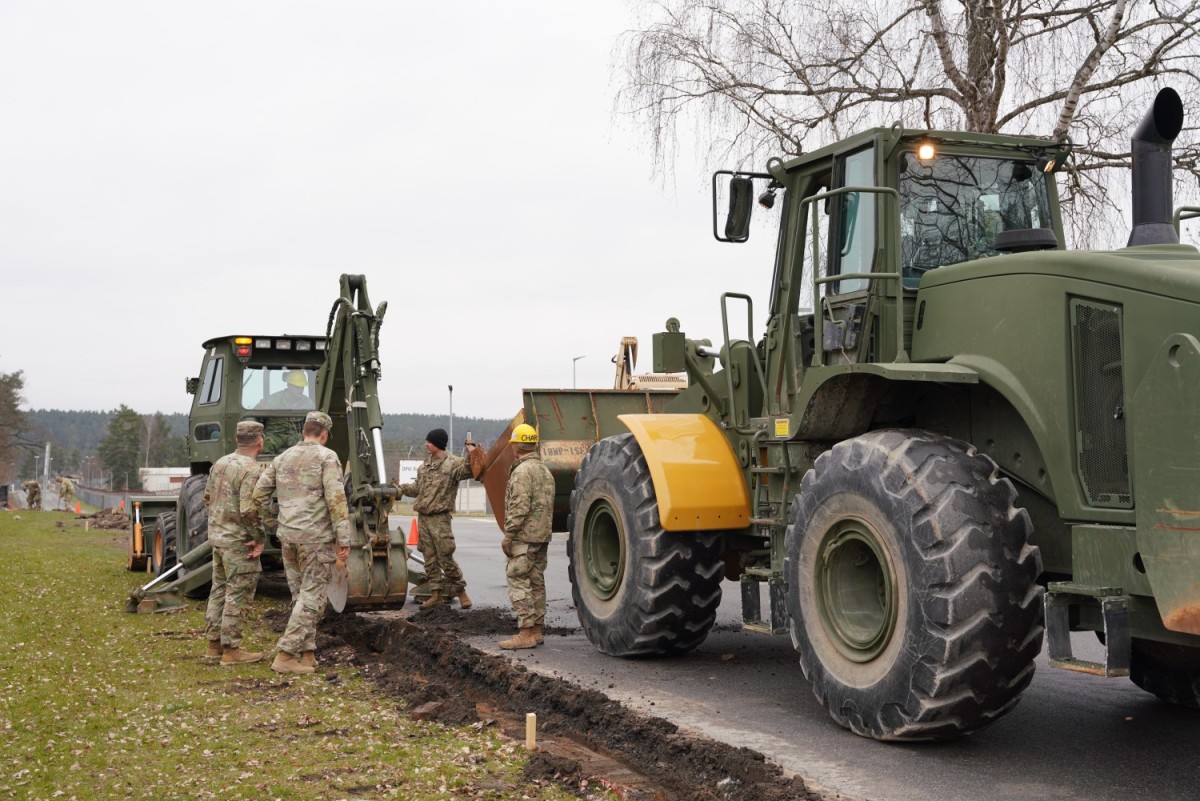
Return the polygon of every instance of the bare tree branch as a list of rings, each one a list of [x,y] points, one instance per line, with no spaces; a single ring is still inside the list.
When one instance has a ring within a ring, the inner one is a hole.
[[[706,143],[708,156],[761,164],[769,155],[792,154],[837,140],[865,127],[890,124],[994,133],[1069,135],[1076,143],[1077,158],[1062,186],[1075,241],[1121,206],[1108,198],[1124,182],[1120,172],[1128,167],[1128,134],[1158,88],[1170,81],[1190,108],[1200,106],[1200,0],[855,0],[645,0],[635,7],[643,22],[617,43],[624,79],[614,107],[645,129],[657,168],[669,168],[683,131]],[[1187,128],[1175,147],[1180,178],[1189,188],[1197,186],[1195,132]]]

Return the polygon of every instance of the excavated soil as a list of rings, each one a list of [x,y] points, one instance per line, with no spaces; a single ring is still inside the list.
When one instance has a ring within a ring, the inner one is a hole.
[[[494,724],[515,738],[524,739],[526,709],[538,709],[539,749],[531,755],[525,775],[529,781],[555,782],[582,797],[599,785],[630,801],[778,801],[819,798],[807,791],[801,779],[789,778],[757,752],[686,734],[669,721],[636,713],[598,692],[534,673],[503,658],[476,650],[459,637],[512,634],[516,625],[510,614],[494,609],[475,609],[466,613],[445,606],[404,618],[359,614],[326,617],[318,636],[318,658],[322,665],[352,664],[361,667],[384,691],[407,701],[414,708],[434,702],[426,714],[446,724]],[[546,629],[547,637],[569,632]],[[282,628],[285,617],[269,622]]]

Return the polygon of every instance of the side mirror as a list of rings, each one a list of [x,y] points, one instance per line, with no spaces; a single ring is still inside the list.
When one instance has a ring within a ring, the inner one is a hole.
[[[771,174],[739,172],[723,170],[713,173],[712,197],[713,207],[713,235],[718,241],[740,243],[748,240],[754,201],[754,179],[773,180]],[[723,229],[719,222],[718,199],[723,193],[728,195],[728,202]],[[769,188],[761,200],[765,208],[770,208],[774,203],[774,192]]]
[[[199,385],[199,377],[188,378],[185,380],[186,392],[193,395],[198,391]]]
[[[728,212],[725,227],[725,237],[728,241],[741,242],[748,240],[749,236],[749,227],[752,216],[753,204],[753,179],[741,176],[733,176],[729,183],[729,197]]]

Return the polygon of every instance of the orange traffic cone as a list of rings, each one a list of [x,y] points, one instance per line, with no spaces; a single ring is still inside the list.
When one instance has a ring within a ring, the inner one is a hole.
[[[411,522],[410,530],[407,543],[408,547],[417,547],[419,538],[418,531],[418,524],[416,519],[414,518]]]
[[[120,503],[119,508],[121,512],[124,512],[125,508],[125,500],[123,497],[120,501]]]
[[[81,513],[81,506],[80,502],[77,501],[75,505],[75,514],[77,515]]]

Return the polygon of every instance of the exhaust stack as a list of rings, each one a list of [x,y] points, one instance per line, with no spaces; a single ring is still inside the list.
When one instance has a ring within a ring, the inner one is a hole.
[[[1173,224],[1173,189],[1172,144],[1183,127],[1183,106],[1179,95],[1168,86],[1158,93],[1153,104],[1131,137],[1132,167],[1132,219],[1133,225],[1127,246],[1158,244],[1177,244],[1179,240]]]

